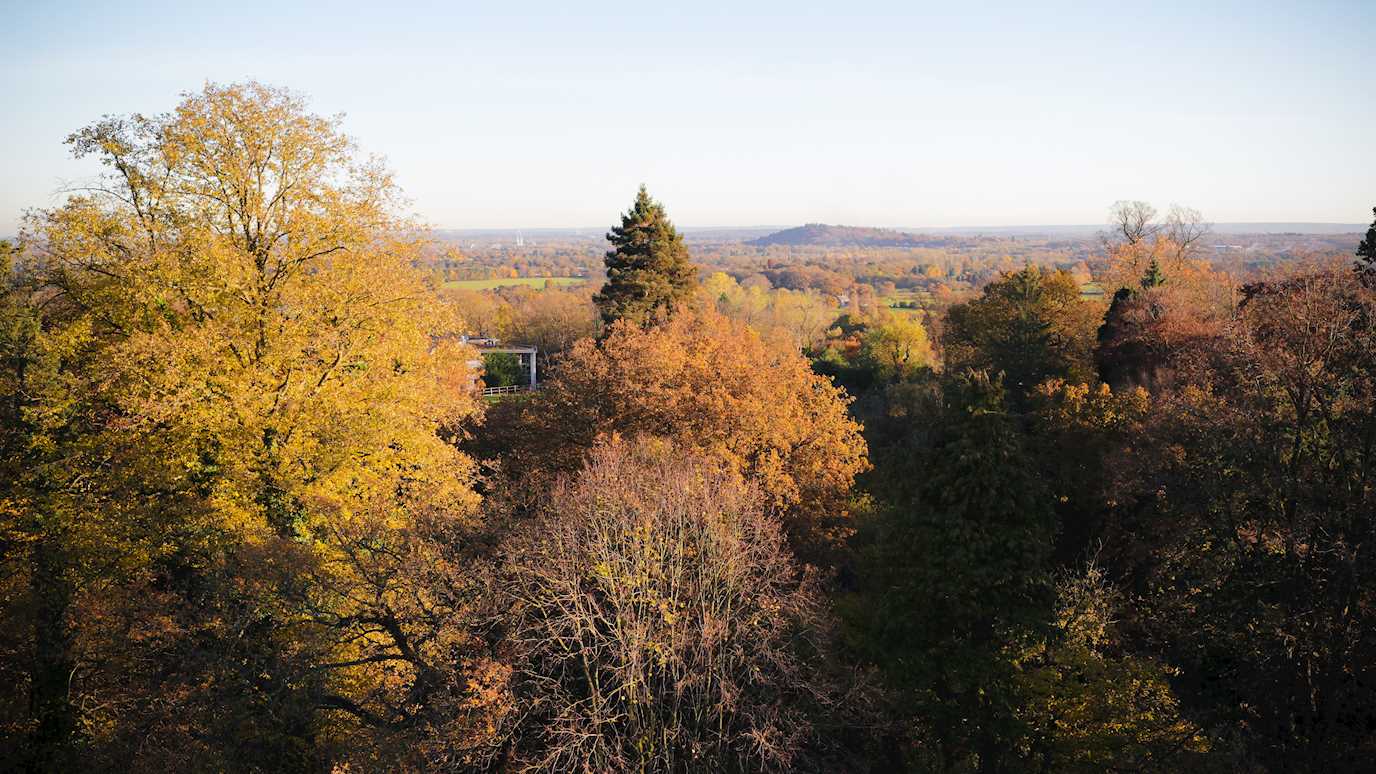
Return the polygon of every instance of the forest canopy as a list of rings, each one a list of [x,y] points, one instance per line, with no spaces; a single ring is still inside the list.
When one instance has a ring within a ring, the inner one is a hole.
[[[1376,228],[1340,251],[1277,248],[1255,264],[1218,258],[1199,212],[1118,201],[1097,244],[923,237],[869,228],[701,247],[684,236],[643,186],[607,235],[603,277],[587,267],[601,245],[467,255],[411,218],[390,172],[293,91],[251,83],[206,86],[163,114],[103,118],[67,138],[72,154],[101,163],[101,178],[27,217],[18,241],[0,244],[0,679],[0,771],[389,771],[1320,772],[1365,770],[1376,750]],[[471,344],[496,338],[538,351],[537,390],[515,360]],[[565,283],[457,286],[456,272],[532,279],[536,270]],[[512,388],[485,398],[484,381]]]

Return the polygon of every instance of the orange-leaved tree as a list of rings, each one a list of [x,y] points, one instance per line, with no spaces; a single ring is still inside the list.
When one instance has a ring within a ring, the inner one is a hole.
[[[766,340],[749,327],[712,311],[685,308],[661,326],[645,329],[629,324],[614,325],[604,341],[581,340],[562,360],[544,389],[527,401],[509,403],[489,418],[487,432],[512,473],[576,471],[588,450],[611,434],[659,436],[727,463],[735,472],[757,483],[800,547],[832,541],[845,532],[847,498],[855,476],[867,467],[867,450],[858,425],[846,414],[847,396],[827,379],[812,372],[808,362],[789,342]]]

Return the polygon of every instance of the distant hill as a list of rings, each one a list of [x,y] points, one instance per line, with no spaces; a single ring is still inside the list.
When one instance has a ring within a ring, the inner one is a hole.
[[[798,227],[782,229],[778,226],[711,227],[697,226],[679,227],[687,241],[701,243],[741,243],[759,246],[777,245],[839,247],[947,247],[974,238],[1047,238],[1094,239],[1107,225],[1062,224],[999,226],[928,226],[889,228],[873,228],[811,223]],[[440,240],[469,245],[511,245],[521,239],[526,245],[571,242],[604,247],[608,226],[551,228],[545,227],[438,229],[432,233]],[[1212,223],[1212,232],[1217,235],[1344,235],[1365,233],[1368,224],[1348,223],[1276,222],[1233,223]]]
[[[747,242],[751,245],[758,246],[784,245],[788,246],[865,247],[906,247],[941,246],[949,240],[940,237],[917,235],[890,229],[859,227],[812,223],[776,232]]]
[[[1093,237],[1108,229],[1108,225],[1076,224],[1048,224],[1044,225],[916,227],[903,229],[908,232],[918,234],[941,234],[967,236],[1010,237],[1038,236]],[[1217,222],[1211,224],[1211,232],[1218,234],[1302,234],[1333,235],[1365,232],[1367,226],[1362,224],[1306,222]]]

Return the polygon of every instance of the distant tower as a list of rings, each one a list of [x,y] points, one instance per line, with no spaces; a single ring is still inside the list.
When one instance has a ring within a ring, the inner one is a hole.
[[[515,244],[516,247],[523,247],[525,244],[524,239],[522,234],[518,231]]]

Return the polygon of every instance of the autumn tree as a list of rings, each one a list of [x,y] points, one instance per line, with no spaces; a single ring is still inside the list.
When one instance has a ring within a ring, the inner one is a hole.
[[[251,766],[250,750],[277,769],[320,765],[308,740],[328,735],[332,717],[365,726],[395,722],[385,709],[397,695],[427,690],[412,631],[377,564],[412,541],[411,513],[443,513],[455,525],[473,508],[469,461],[441,439],[440,431],[473,411],[463,350],[447,341],[462,328],[413,267],[416,229],[398,214],[395,186],[384,168],[360,157],[335,120],[315,116],[291,93],[252,83],[204,88],[166,115],[105,119],[70,136],[73,153],[102,161],[106,177],[28,222],[28,266],[42,300],[38,366],[10,370],[37,385],[8,393],[7,401],[23,395],[24,443],[48,459],[7,493],[6,531],[24,533],[35,600],[33,625],[40,657],[80,662],[67,693],[81,708],[47,745],[51,750],[79,739],[103,764],[179,768],[189,764]],[[44,707],[44,668],[37,661],[29,681],[33,707]],[[134,741],[150,732],[158,744]]]
[[[1197,256],[1197,242],[1209,229],[1195,212],[1174,208],[1164,223],[1151,222],[1152,210],[1144,226],[1139,221],[1145,214],[1140,207],[1124,207],[1121,202],[1114,209],[1117,239],[1106,239],[1107,267],[1101,279],[1105,287],[1117,288],[1099,331],[1094,355],[1100,378],[1118,389],[1132,384],[1156,388],[1171,380],[1180,362],[1207,349],[1233,311],[1235,297],[1233,280]]]
[[[701,299],[724,315],[746,323],[765,336],[778,335],[786,336],[800,349],[807,349],[819,343],[837,316],[835,302],[813,291],[768,288],[768,282],[739,284],[729,275],[722,272],[715,272],[704,280],[699,289]]]
[[[1125,386],[1115,389],[1104,383],[1072,383],[1053,378],[1038,385],[1030,399],[1023,420],[1031,453],[1038,463],[1039,477],[1050,489],[1057,520],[1055,559],[1059,568],[1078,567],[1103,539],[1114,495],[1113,486],[1142,431],[1142,427],[1152,408],[1150,393],[1139,386]]]
[[[560,362],[542,390],[527,400],[504,404],[493,412],[482,432],[487,455],[499,455],[512,475],[578,470],[587,452],[611,434],[659,436],[726,463],[733,470],[758,484],[772,509],[785,515],[786,531],[803,546],[828,542],[844,531],[849,493],[854,477],[866,468],[866,449],[858,426],[847,414],[845,393],[811,370],[807,361],[788,341],[767,341],[745,325],[710,311],[686,310],[662,326],[644,329],[626,322],[615,324],[603,342],[583,340]]]
[[[591,300],[591,291],[585,284],[569,288],[549,287],[537,290],[519,286],[500,291],[499,296],[510,308],[510,318],[491,332],[506,341],[538,347],[540,358],[536,366],[542,369],[552,358],[556,358],[566,352],[580,339],[596,335],[598,312]],[[466,315],[465,307],[460,306],[460,311]]]
[[[981,372],[934,375],[886,388],[883,413],[869,427],[876,470],[866,477],[872,499],[857,520],[854,592],[843,593],[841,606],[858,650],[879,666],[892,701],[892,718],[903,724],[899,750],[907,770],[1066,771],[1199,769],[1211,743],[1208,734],[1187,719],[1186,704],[1173,685],[1180,672],[1166,659],[1139,646],[1117,622],[1123,599],[1104,567],[1083,562],[1094,540],[1107,534],[1101,512],[1111,495],[1111,460],[1139,432],[1149,405],[1147,393],[1043,381],[1020,411],[1009,402],[1002,386]]]
[[[1121,202],[1114,207],[1115,237],[1105,239],[1107,267],[1100,281],[1108,288],[1116,288],[1093,352],[1100,378],[1116,388],[1129,386],[1162,387],[1173,379],[1177,366],[1208,348],[1232,313],[1236,297],[1232,279],[1197,256],[1198,241],[1209,231],[1196,212],[1174,207],[1164,223],[1151,222],[1155,212],[1139,201],[1128,207]]]
[[[1156,641],[1167,643],[1166,656],[1184,671],[1185,696],[1205,724],[1238,729],[1242,746],[1235,768],[1257,766],[1302,772],[1358,769],[1376,747],[1370,724],[1376,696],[1372,694],[1376,560],[1371,553],[1376,390],[1372,319],[1376,316],[1371,290],[1351,282],[1350,264],[1342,264],[1296,266],[1270,281],[1253,285],[1209,357],[1192,360],[1180,388],[1163,393],[1122,472],[1133,471],[1116,494],[1118,525],[1107,547],[1145,588],[1152,589],[1134,615]]]
[[[852,692],[848,708],[840,706],[841,686],[825,665],[830,626],[816,577],[795,565],[777,522],[768,515],[768,498],[717,460],[673,452],[668,442],[613,441],[590,452],[585,470],[555,490],[539,515],[506,548],[505,592],[512,643],[519,653],[515,674],[529,705],[515,734],[518,761],[539,770],[674,771],[775,771],[848,767],[828,755],[835,742],[821,734],[825,719],[834,724],[841,711],[863,712],[864,692]]]
[[[1121,288],[1155,287],[1167,281],[1189,285],[1200,284],[1210,277],[1201,255],[1202,239],[1210,233],[1211,227],[1196,210],[1174,205],[1163,218],[1159,218],[1156,209],[1146,202],[1131,202],[1119,201],[1111,208],[1109,229],[1100,235],[1107,266],[1098,279],[1107,291],[1114,292]]]
[[[621,225],[612,229],[606,237],[614,248],[605,255],[607,282],[594,299],[607,326],[622,319],[638,325],[656,322],[666,318],[676,306],[690,298],[697,284],[697,268],[691,261],[686,247],[660,203],[652,199],[642,184],[631,208],[621,216]]]
[[[68,685],[76,669],[77,655],[70,619],[78,579],[74,568],[80,561],[78,547],[92,536],[81,528],[80,505],[72,493],[86,466],[98,460],[89,443],[82,443],[102,423],[98,410],[79,393],[79,381],[63,374],[64,369],[90,367],[95,349],[87,327],[70,324],[75,313],[51,304],[45,312],[45,296],[26,267],[24,252],[0,241],[0,444],[0,557],[4,570],[0,586],[0,614],[6,624],[0,637],[0,674],[13,689],[0,704],[0,732],[13,746],[11,764],[39,770],[58,770],[77,765],[79,716]]]
[[[1117,201],[1110,209],[1109,228],[1099,236],[1109,253],[1120,248],[1141,251],[1141,255],[1149,257],[1154,253],[1168,255],[1174,262],[1194,257],[1200,242],[1211,230],[1211,225],[1204,221],[1199,211],[1174,204],[1164,218],[1158,219],[1158,212],[1151,204],[1141,201]],[[1159,246],[1160,250],[1149,250]]]
[[[1096,336],[1094,359],[1099,379],[1117,389],[1139,385],[1154,391],[1174,384],[1188,360],[1207,356],[1221,334],[1231,312],[1210,304],[1199,304],[1197,295],[1188,288],[1172,283],[1135,290],[1122,288],[1115,294]]]
[[[880,379],[888,381],[900,381],[911,376],[920,369],[931,366],[934,360],[926,329],[920,320],[912,316],[892,315],[880,323],[867,329],[863,337],[862,356],[875,370]]]
[[[1028,741],[1020,767],[1027,771],[1092,772],[1119,770],[1167,772],[1182,771],[1222,771],[1212,753],[1210,735],[1187,717],[1172,682],[1181,672],[1155,657],[1127,649],[1121,620],[1125,597],[1108,579],[1104,568],[1091,558],[1083,567],[1058,573],[1053,624],[1045,638],[1030,643],[1014,656],[1022,705],[1016,712],[1028,728]]]

